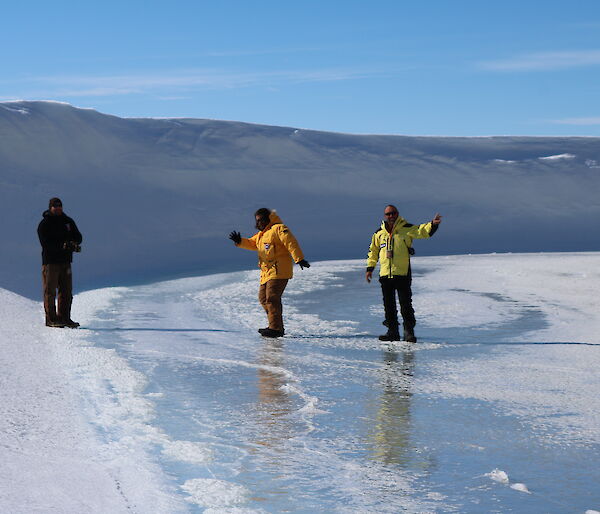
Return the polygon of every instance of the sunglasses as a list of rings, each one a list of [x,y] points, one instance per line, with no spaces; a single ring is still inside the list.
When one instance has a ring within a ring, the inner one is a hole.
[[[398,213],[398,211],[392,211],[390,212],[385,212],[384,215],[387,216],[397,215]]]

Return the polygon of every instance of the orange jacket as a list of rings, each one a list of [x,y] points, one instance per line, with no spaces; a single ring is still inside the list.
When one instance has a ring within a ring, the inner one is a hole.
[[[274,210],[270,212],[270,222],[267,227],[250,238],[243,238],[237,246],[249,250],[258,251],[258,265],[261,271],[260,283],[263,284],[272,279],[290,279],[293,275],[293,263],[304,259],[303,253],[296,239],[288,227],[284,225]]]

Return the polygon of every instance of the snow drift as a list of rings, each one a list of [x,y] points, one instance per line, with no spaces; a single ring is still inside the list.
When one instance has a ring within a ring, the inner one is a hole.
[[[494,251],[567,251],[600,249],[600,228],[593,221],[600,212],[598,169],[588,163],[600,161],[599,138],[529,137],[456,138],[352,135],[200,119],[125,119],[63,104],[47,102],[0,102],[0,195],[6,214],[0,220],[3,237],[0,272],[0,286],[38,298],[40,252],[35,229],[51,195],[63,198],[66,213],[75,218],[84,236],[83,250],[75,266],[77,288],[150,280],[171,276],[240,269],[248,259],[231,248],[226,236],[233,228],[252,233],[252,212],[262,206],[277,208],[297,235],[309,260],[362,257],[385,204],[393,201],[410,222],[426,222],[437,210],[445,216],[445,223],[434,239],[417,247],[420,254],[476,253]]]

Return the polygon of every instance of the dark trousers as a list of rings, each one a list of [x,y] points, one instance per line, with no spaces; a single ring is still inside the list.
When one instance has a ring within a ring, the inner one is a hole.
[[[269,324],[269,328],[280,331],[284,330],[283,322],[281,297],[288,283],[288,279],[272,279],[260,285],[258,296],[259,300],[267,315]]]
[[[380,277],[380,282],[382,290],[386,321],[390,332],[397,332],[399,324],[398,320],[396,300],[396,294],[399,300],[401,316],[402,316],[405,329],[414,329],[416,322],[412,305],[411,274],[406,276]]]
[[[70,318],[72,299],[72,272],[70,263],[62,263],[60,264],[46,264],[42,266],[43,293],[46,322],[63,321],[68,321]],[[55,302],[58,295],[58,303]]]

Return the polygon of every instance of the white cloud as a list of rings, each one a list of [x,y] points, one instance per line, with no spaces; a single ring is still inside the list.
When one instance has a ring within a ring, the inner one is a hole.
[[[35,95],[30,91],[27,95],[19,94],[26,97],[39,96],[73,97],[127,95],[134,94],[158,94],[164,96],[180,96],[182,92],[198,89],[231,89],[251,87],[261,87],[276,88],[284,84],[315,82],[329,82],[360,79],[388,74],[390,70],[368,69],[332,68],[316,70],[296,70],[253,72],[234,72],[212,69],[167,71],[160,74],[87,75],[69,76],[45,76],[27,79],[27,85],[35,84]],[[10,80],[12,84],[18,83],[18,80]]]
[[[490,61],[480,63],[481,68],[493,71],[548,71],[587,66],[600,65],[600,50],[582,50],[580,51],[565,51],[534,53],[521,55],[506,59]]]
[[[556,124],[571,125],[582,125],[586,126],[591,125],[600,125],[600,115],[595,117],[580,117],[552,120],[552,122]]]
[[[314,52],[322,52],[324,49],[320,47],[302,47],[292,48],[283,47],[279,48],[247,49],[237,49],[216,51],[209,51],[205,53],[206,56],[211,57],[237,57],[258,56],[267,55],[286,54]]]
[[[52,94],[62,97],[96,97],[135,94],[143,92],[139,88],[115,87],[98,87],[94,88],[55,90]]]

